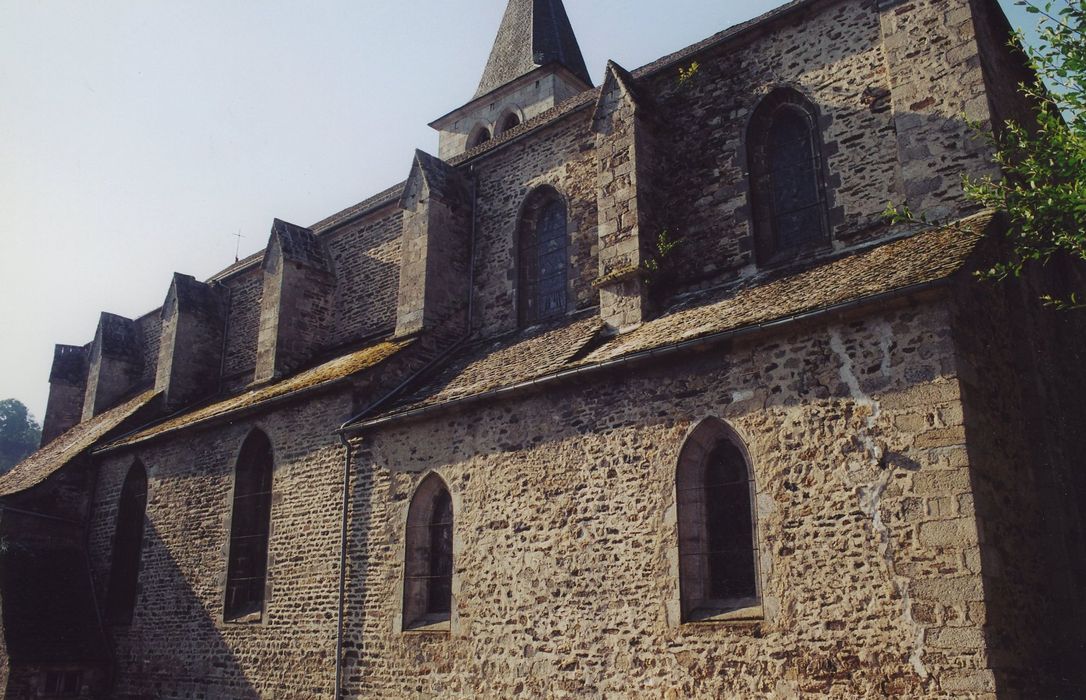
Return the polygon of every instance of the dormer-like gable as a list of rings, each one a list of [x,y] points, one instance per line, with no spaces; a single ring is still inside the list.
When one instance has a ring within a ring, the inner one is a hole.
[[[174,408],[211,394],[216,390],[220,376],[225,318],[225,306],[222,288],[200,282],[190,276],[175,273],[161,311],[161,332],[155,389],[162,393],[167,408]]]
[[[254,382],[259,383],[270,381],[296,370],[314,357],[327,337],[332,317],[336,281],[329,255],[324,244],[311,230],[275,219],[263,262],[263,285]]]

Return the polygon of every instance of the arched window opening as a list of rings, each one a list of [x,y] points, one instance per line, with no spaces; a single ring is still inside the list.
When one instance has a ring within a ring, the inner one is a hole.
[[[127,625],[131,623],[136,605],[139,587],[139,576],[147,497],[147,475],[143,466],[137,461],[129,470],[122,487],[117,514],[112,558],[106,604],[106,619],[114,625]]]
[[[558,193],[548,187],[531,194],[523,212],[519,227],[518,294],[519,318],[522,325],[527,325],[564,315],[567,309],[568,239],[566,207]]]
[[[479,126],[469,137],[467,147],[469,150],[490,141],[492,137],[490,130],[485,126]]]
[[[748,462],[735,434],[720,421],[705,421],[691,436],[682,451],[676,476],[677,512],[679,529],[680,589],[684,621],[697,620],[757,607],[760,603],[755,551],[756,542],[753,512],[753,482]]]
[[[748,145],[751,195],[756,247],[760,263],[771,263],[789,259],[801,252],[830,242],[820,135],[816,108],[796,90],[782,88],[773,92],[761,102],[752,117],[748,134]]]
[[[519,116],[514,112],[510,112],[500,121],[497,133],[502,134],[518,126],[521,122]]]
[[[451,495],[439,477],[431,474],[418,489],[409,508],[406,532],[403,615],[405,629],[424,627],[440,624],[449,620],[452,606],[453,538],[453,513]]]
[[[258,430],[252,432],[244,442],[236,466],[224,615],[227,621],[262,615],[264,606],[267,577],[268,544],[270,528],[272,493],[273,459],[270,441],[264,433]]]

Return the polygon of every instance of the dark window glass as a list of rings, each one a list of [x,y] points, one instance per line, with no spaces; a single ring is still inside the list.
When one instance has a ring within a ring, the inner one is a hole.
[[[738,449],[729,441],[720,441],[708,456],[704,476],[704,496],[707,538],[707,551],[709,586],[709,597],[713,599],[728,599],[754,597],[756,593],[754,582],[753,528],[750,504],[750,493],[745,462]]]
[[[822,213],[818,177],[818,161],[808,116],[795,109],[786,107],[777,110],[770,130],[768,154],[772,187],[774,228],[776,235],[776,248],[781,249],[796,248],[820,241],[823,237]]]
[[[147,477],[144,467],[137,463],[130,468],[123,485],[118,506],[114,543],[106,605],[106,617],[111,623],[121,625],[130,624],[134,613],[138,592],[139,573],[144,527],[147,492]]]
[[[567,299],[568,238],[565,205],[556,197],[547,197],[527,209],[521,225],[520,240],[520,286],[519,293],[521,322],[527,324],[559,316],[566,312]]]
[[[270,525],[273,462],[270,442],[262,432],[256,431],[247,438],[242,448],[236,468],[225,606],[225,619],[237,619],[263,610],[267,571],[267,554]]]
[[[752,117],[748,141],[750,157],[751,195],[757,248],[760,260],[767,262],[827,242],[829,238],[821,155],[816,113],[812,105],[800,94],[790,89],[779,89],[765,98]]]
[[[449,613],[451,609],[452,545],[452,510],[451,499],[447,491],[441,490],[435,500],[434,509],[430,525],[430,562],[429,569],[430,581],[427,612],[432,614],[439,613]]]

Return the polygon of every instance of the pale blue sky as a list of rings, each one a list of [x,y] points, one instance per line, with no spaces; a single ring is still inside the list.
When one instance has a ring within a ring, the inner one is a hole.
[[[206,278],[233,262],[239,229],[242,257],[264,247],[273,216],[307,226],[405,178],[416,146],[436,154],[437,135],[425,124],[471,99],[507,0],[475,0],[467,13],[463,4],[425,0],[410,2],[235,0],[0,0],[0,326],[0,398],[20,398],[40,420],[44,414],[53,344],[83,344],[92,339],[100,310],[135,317],[161,305],[174,270]],[[566,0],[590,73],[598,80],[609,57],[631,70],[780,4],[777,0],[716,1]]]

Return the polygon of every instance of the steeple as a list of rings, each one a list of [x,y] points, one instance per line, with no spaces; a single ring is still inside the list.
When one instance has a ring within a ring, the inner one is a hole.
[[[592,83],[562,0],[509,0],[478,89],[471,101],[429,124],[439,132],[439,159],[447,160],[479,146],[592,87]]]
[[[561,64],[587,85],[592,83],[562,0],[510,0],[508,4],[475,97],[479,97],[507,84],[541,66],[553,63]]]

